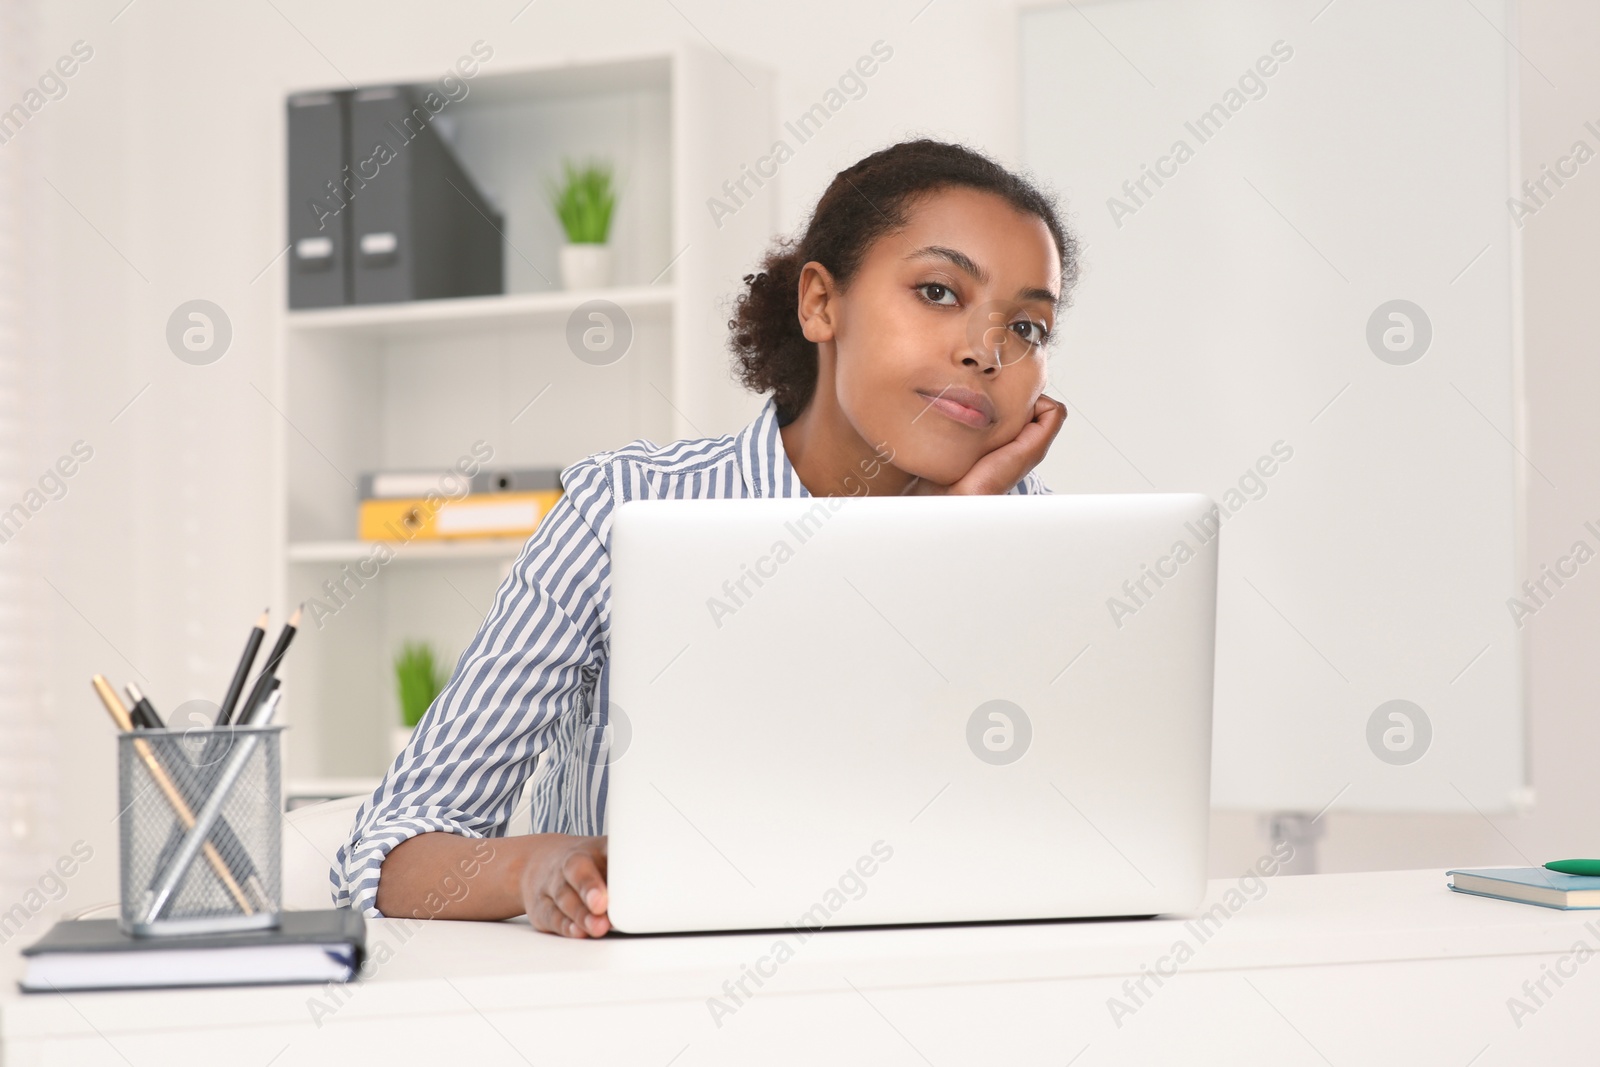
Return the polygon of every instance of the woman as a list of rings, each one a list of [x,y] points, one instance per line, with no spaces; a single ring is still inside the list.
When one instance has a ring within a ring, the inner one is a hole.
[[[740,379],[753,391],[771,394],[757,419],[737,434],[658,446],[643,440],[581,460],[562,471],[564,494],[523,549],[480,631],[380,787],[362,807],[330,873],[336,903],[372,915],[499,919],[526,913],[536,930],[592,938],[607,932],[605,836],[610,517],[617,503],[636,498],[1048,493],[1033,472],[1067,417],[1063,405],[1042,395],[1047,379],[1046,344],[1077,275],[1077,247],[1046,195],[988,159],[960,146],[919,139],[876,152],[837,175],[819,201],[804,236],[769,253],[760,272],[748,277],[730,328]],[[534,785],[532,835],[503,837],[511,809],[538,756],[549,752]]]

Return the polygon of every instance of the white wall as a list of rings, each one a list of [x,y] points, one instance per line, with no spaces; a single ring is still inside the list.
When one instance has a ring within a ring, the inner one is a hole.
[[[920,133],[971,141],[1010,163],[1017,151],[1014,24],[1005,0],[810,4],[546,0],[485,3],[218,4],[111,0],[46,9],[35,32],[39,71],[83,38],[95,55],[3,151],[28,150],[33,173],[3,195],[20,198],[48,239],[39,251],[38,417],[29,465],[41,469],[82,437],[96,450],[63,499],[43,509],[23,534],[40,558],[39,626],[48,639],[38,711],[51,723],[59,804],[41,851],[52,859],[82,837],[96,850],[62,902],[32,920],[30,935],[55,912],[115,896],[115,772],[110,728],[86,681],[94,671],[140,682],[163,709],[219,693],[237,653],[243,623],[271,598],[275,562],[270,558],[276,338],[284,277],[276,116],[286,87],[422,76],[441,70],[480,37],[494,46],[496,66],[688,38],[770,66],[780,74],[779,120],[804,111],[878,38],[895,48],[893,60],[783,170],[776,188],[784,227],[794,227],[837,169],[895,138]],[[1600,618],[1600,579],[1584,576],[1533,621],[1532,722],[1538,813],[1527,819],[1328,815],[1326,870],[1523,861],[1592,851],[1585,774],[1600,728],[1585,699],[1599,695],[1581,644]],[[1590,253],[1600,228],[1600,169],[1581,175],[1527,226],[1527,324],[1532,456],[1561,489],[1534,484],[1530,551],[1542,562],[1575,539],[1581,518],[1600,517],[1597,435],[1588,411],[1600,371],[1585,363],[1588,306],[1600,272]],[[1600,75],[1589,61],[1600,33],[1600,13],[1578,0],[1529,0],[1522,49],[1563,91],[1524,70],[1525,156],[1534,171],[1583,135],[1582,120],[1600,115]],[[212,366],[189,367],[166,350],[163,325],[175,305],[198,296],[218,302],[233,320],[232,349]],[[1247,815],[1214,818],[1213,874],[1234,874],[1261,851],[1259,828]],[[1,107],[21,93],[7,86]]]
[[[115,897],[115,750],[107,721],[87,683],[92,672],[139,683],[165,712],[192,698],[218,699],[249,620],[273,595],[272,523],[280,521],[271,494],[277,333],[283,286],[279,113],[286,88],[433,77],[481,38],[495,49],[485,72],[572,55],[648,48],[669,40],[709,41],[736,62],[746,57],[780,72],[779,121],[806,110],[878,39],[895,54],[822,132],[802,146],[763,195],[781,195],[780,217],[793,227],[837,170],[884,143],[917,133],[969,140],[1011,159],[1016,147],[1011,21],[1002,5],[939,2],[862,6],[835,0],[802,6],[733,3],[563,2],[340,4],[277,0],[274,4],[134,3],[114,0],[42,10],[35,42],[40,72],[77,39],[88,41],[95,54],[4,151],[28,147],[33,171],[18,191],[48,236],[39,320],[42,411],[30,465],[40,468],[82,437],[96,452],[64,498],[39,512],[24,536],[44,554],[38,593],[50,639],[39,706],[56,742],[60,805],[40,852],[53,859],[82,837],[96,850],[55,911]],[[216,301],[233,320],[233,344],[222,360],[201,368],[181,363],[164,345],[165,319],[178,304],[196,297]]]
[[[1540,863],[1561,856],[1592,855],[1600,846],[1591,797],[1592,757],[1600,748],[1600,680],[1593,668],[1593,641],[1600,630],[1600,581],[1586,568],[1528,622],[1530,769],[1537,805],[1529,816],[1329,814],[1321,852],[1323,870],[1346,870]],[[1552,562],[1585,534],[1581,523],[1600,518],[1600,425],[1592,415],[1600,374],[1592,355],[1592,311],[1600,273],[1593,251],[1600,236],[1600,164],[1591,162],[1523,226],[1527,455],[1555,486],[1536,475],[1529,477],[1528,547],[1521,574],[1536,576],[1540,565]],[[1554,164],[1579,138],[1600,151],[1600,137],[1584,128],[1585,121],[1600,120],[1600,72],[1592,61],[1600,38],[1600,8],[1580,0],[1522,0],[1519,48],[1523,175],[1537,176],[1543,163]],[[1259,826],[1251,815],[1213,816],[1212,873],[1235,873],[1260,853]]]

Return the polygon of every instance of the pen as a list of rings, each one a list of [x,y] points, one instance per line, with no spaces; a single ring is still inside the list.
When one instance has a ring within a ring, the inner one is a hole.
[[[1551,861],[1544,864],[1545,868],[1560,873],[1587,876],[1600,876],[1600,859],[1588,859],[1579,858]]]
[[[164,723],[149,701],[132,682],[124,686],[132,704],[130,714],[135,725],[149,729],[164,729]]]
[[[188,827],[194,826],[195,816],[144,739],[136,738],[132,743],[151,776],[180,820]],[[216,849],[208,840],[202,847],[209,864],[245,914],[254,915],[255,910]],[[119,729],[127,733],[134,729],[131,716],[103,675],[95,674],[90,681]]]
[[[247,642],[219,709],[215,721],[215,725],[224,725],[228,723],[234,711],[249,673],[264,637],[269,615],[268,610],[264,609],[247,637]]]
[[[270,724],[274,717],[281,697],[281,680],[274,677],[270,682],[265,697],[257,707],[250,721],[241,725],[248,725],[253,726]]]

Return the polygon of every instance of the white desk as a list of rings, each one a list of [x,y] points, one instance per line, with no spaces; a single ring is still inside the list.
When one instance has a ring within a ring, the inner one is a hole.
[[[1600,912],[1562,912],[1450,893],[1439,870],[1275,878],[1203,940],[1181,919],[848,931],[787,939],[794,956],[779,964],[737,1011],[715,1023],[706,1001],[773,950],[776,934],[568,940],[533,933],[522,923],[419,922],[371,921],[368,947],[387,958],[364,981],[330,991],[310,986],[55,995],[16,993],[17,957],[9,945],[0,1011],[5,1067],[63,1064],[149,1065],[436,1064],[610,1063],[684,1067],[699,1064],[1099,1064],[1521,1065],[1582,1051],[1592,1057],[1600,997],[1600,932]],[[1114,1022],[1108,998],[1136,1005],[1123,986],[1174,953],[1180,941],[1194,952],[1130,1014]],[[1536,1005],[1522,989],[1558,967],[1569,975]],[[1235,880],[1212,881],[1206,907],[1224,901]],[[1536,1009],[1517,1024],[1507,1006],[1514,996]]]

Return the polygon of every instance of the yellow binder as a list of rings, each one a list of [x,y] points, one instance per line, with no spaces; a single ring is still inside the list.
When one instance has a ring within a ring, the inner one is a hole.
[[[535,491],[470,494],[456,499],[400,498],[362,500],[359,511],[359,537],[365,540],[395,541],[494,538],[529,535],[562,494],[560,489]]]

